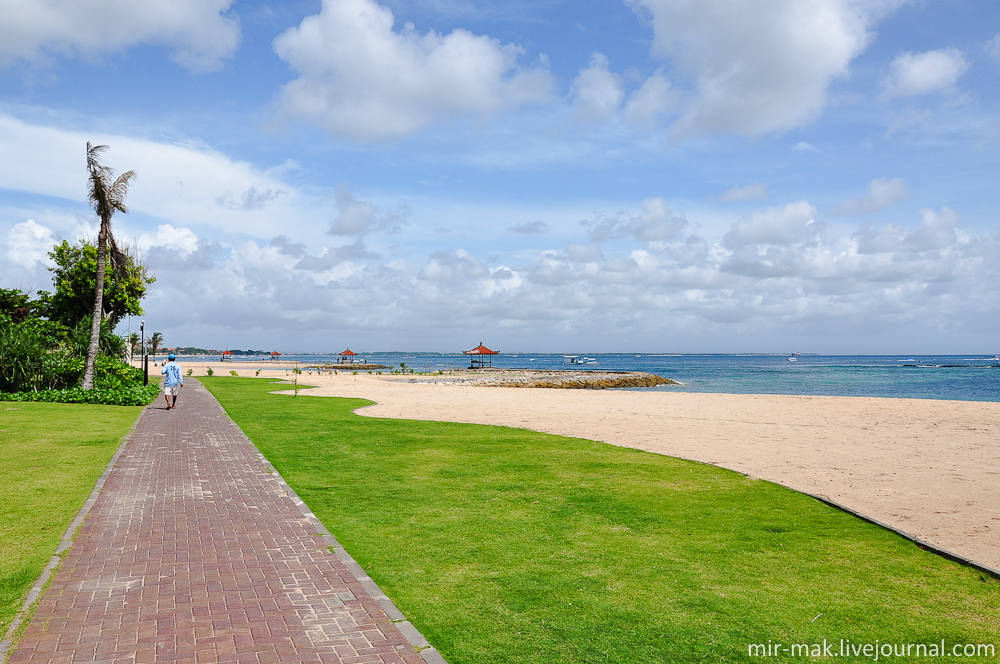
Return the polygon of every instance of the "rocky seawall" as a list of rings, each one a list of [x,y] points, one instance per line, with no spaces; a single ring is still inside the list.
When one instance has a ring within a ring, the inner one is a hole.
[[[604,389],[654,387],[660,385],[680,384],[675,381],[645,372],[569,370],[559,371],[539,371],[496,369],[456,370],[444,374],[411,376],[405,382],[420,383],[463,384],[478,387],[549,388],[556,389]]]

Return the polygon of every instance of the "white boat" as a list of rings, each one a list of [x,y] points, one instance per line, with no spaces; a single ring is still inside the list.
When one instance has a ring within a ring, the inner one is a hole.
[[[794,357],[789,357],[788,356],[787,361],[792,362],[797,362],[798,360],[798,358]]]
[[[597,359],[583,356],[571,355],[563,355],[563,364],[598,364]]]

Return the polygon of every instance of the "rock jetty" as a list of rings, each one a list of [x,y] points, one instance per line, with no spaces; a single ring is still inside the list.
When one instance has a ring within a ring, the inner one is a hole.
[[[405,382],[418,383],[461,384],[479,387],[551,388],[558,389],[600,389],[654,387],[660,385],[672,385],[680,384],[675,381],[645,372],[573,370],[557,370],[543,371],[499,369],[454,370],[440,374],[410,375]]]

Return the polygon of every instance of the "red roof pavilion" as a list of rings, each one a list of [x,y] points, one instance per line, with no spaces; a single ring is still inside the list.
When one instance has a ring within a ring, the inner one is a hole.
[[[485,366],[492,366],[492,356],[498,354],[499,351],[492,350],[484,346],[482,341],[478,347],[468,351],[463,351],[463,355],[471,355],[471,360],[470,369],[478,366],[481,368]]]
[[[271,361],[275,361],[282,355],[276,351],[273,351],[270,355]]]
[[[347,363],[345,362],[354,363],[354,358],[358,354],[348,349],[339,354],[341,363]]]
[[[220,361],[224,361],[228,359],[232,360],[233,353],[227,349],[222,354],[222,358],[221,356]]]

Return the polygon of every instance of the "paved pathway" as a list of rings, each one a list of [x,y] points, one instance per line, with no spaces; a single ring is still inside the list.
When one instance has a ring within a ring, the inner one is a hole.
[[[162,398],[145,411],[10,660],[11,664],[26,662],[115,662],[119,664],[149,662],[237,662],[408,663],[443,662],[432,648],[418,654],[412,643],[422,644],[422,638],[315,519],[202,386],[191,379],[181,393],[178,410],[164,411]]]

